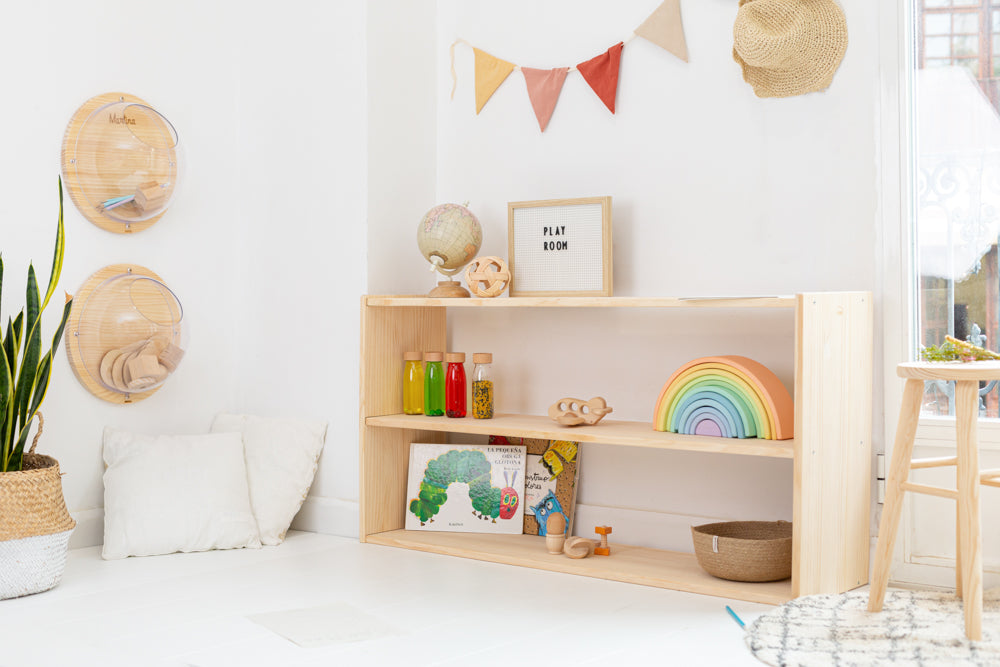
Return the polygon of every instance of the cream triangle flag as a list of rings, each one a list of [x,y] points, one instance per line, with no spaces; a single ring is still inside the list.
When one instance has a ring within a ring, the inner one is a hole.
[[[514,64],[497,58],[477,48],[473,47],[475,55],[475,83],[476,113],[478,114],[495,91],[514,69]]]
[[[657,45],[673,54],[688,63],[688,55],[681,17],[680,0],[666,0],[635,30],[635,34]]]

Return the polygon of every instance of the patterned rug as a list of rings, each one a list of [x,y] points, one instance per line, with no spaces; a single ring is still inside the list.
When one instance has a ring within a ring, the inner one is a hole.
[[[868,593],[866,589],[839,595],[812,595],[793,600],[760,617],[747,627],[746,643],[757,659],[776,667],[827,665],[850,666],[887,665],[934,667],[950,665],[1000,666],[1000,588],[984,593],[983,616],[983,641],[971,642],[965,637],[962,604],[952,593],[890,589],[887,593],[883,611],[877,614],[867,613]]]

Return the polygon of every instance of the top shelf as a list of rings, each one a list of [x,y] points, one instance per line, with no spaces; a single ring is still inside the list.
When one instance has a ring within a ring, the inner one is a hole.
[[[487,298],[430,298],[419,296],[396,295],[392,296],[365,296],[365,302],[368,306],[397,307],[442,307],[517,308],[532,307],[587,308],[596,307],[619,308],[767,308],[794,309],[796,305],[796,296],[697,297],[509,297]]]

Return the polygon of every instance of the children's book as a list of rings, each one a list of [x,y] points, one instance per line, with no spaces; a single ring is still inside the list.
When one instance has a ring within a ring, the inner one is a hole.
[[[523,529],[526,453],[526,446],[511,444],[472,445],[411,443],[410,447],[405,528],[409,530],[512,534],[520,534]]]
[[[546,520],[552,513],[562,513],[566,520],[566,535],[573,535],[572,530],[580,463],[579,443],[570,441],[518,438],[508,438],[501,436],[490,436],[489,443],[496,446],[513,445],[525,445],[527,453],[524,501],[524,534],[546,535]]]

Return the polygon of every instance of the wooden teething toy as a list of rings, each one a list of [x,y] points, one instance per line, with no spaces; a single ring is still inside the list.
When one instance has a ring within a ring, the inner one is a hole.
[[[587,557],[593,553],[595,545],[594,541],[581,537],[571,537],[564,542],[563,553],[568,557],[574,559],[579,559]]]
[[[507,264],[503,259],[493,256],[475,258],[466,268],[465,275],[466,281],[470,289],[476,296],[489,298],[498,296],[504,292],[509,284],[511,277]]]
[[[603,417],[612,412],[613,408],[607,407],[604,397],[595,397],[587,401],[575,398],[563,398],[551,405],[548,411],[548,416],[559,424],[567,426],[574,426],[582,424],[593,425],[599,422]]]

